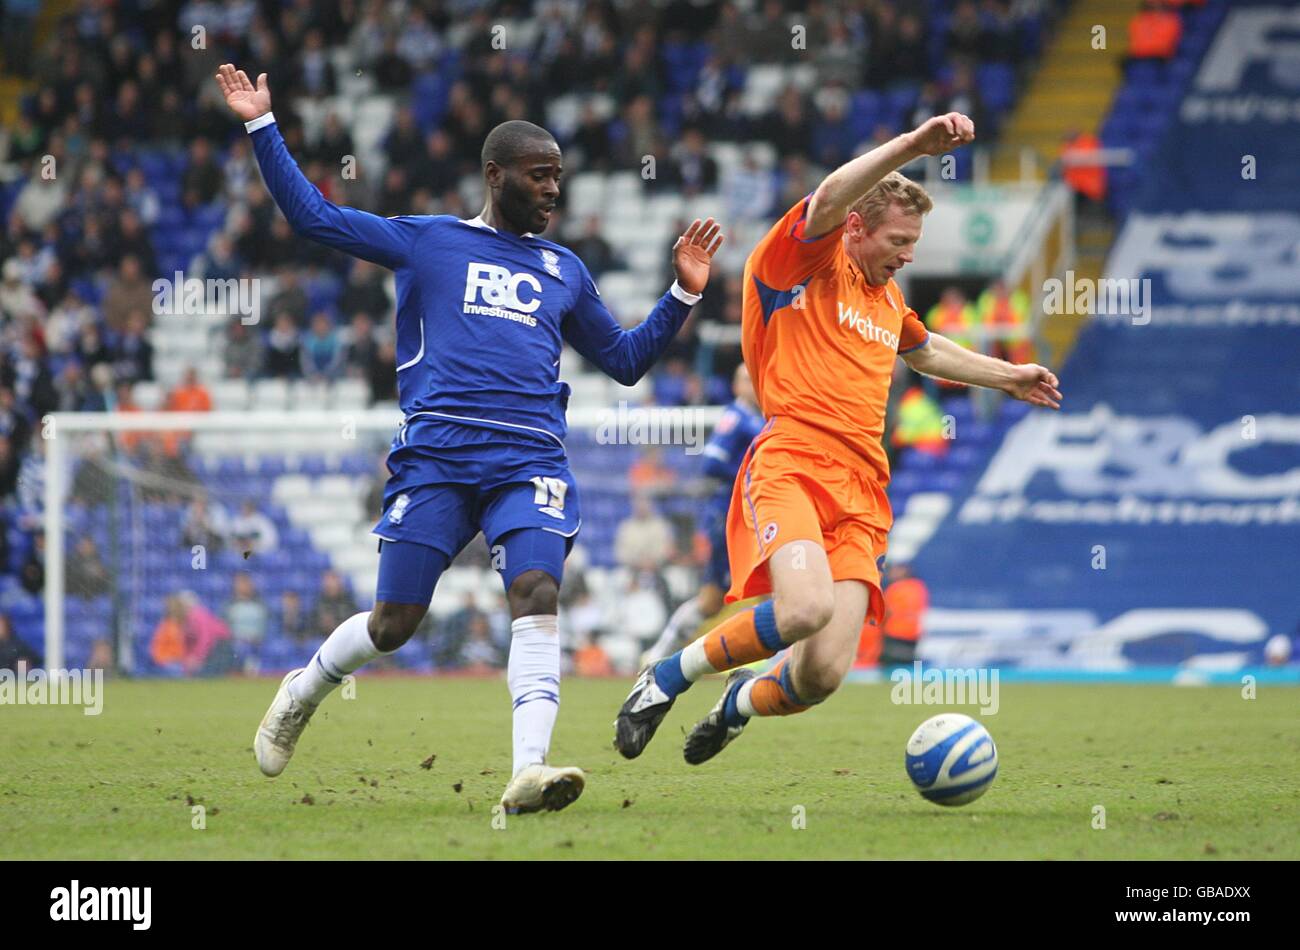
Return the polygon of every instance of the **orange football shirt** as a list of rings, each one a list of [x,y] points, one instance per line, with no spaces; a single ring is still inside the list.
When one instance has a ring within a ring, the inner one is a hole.
[[[788,211],[761,240],[746,262],[743,292],[742,349],[765,418],[789,416],[845,443],[875,470],[883,486],[889,479],[888,459],[881,444],[888,396],[896,355],[925,345],[929,332],[914,310],[907,307],[895,281],[873,288],[843,249],[843,225],[813,240],[803,237],[810,194]]]

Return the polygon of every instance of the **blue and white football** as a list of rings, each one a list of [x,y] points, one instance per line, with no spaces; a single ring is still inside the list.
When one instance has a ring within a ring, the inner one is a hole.
[[[923,797],[938,804],[952,806],[966,804],[980,797],[993,782],[998,770],[998,757],[996,747],[988,731],[978,721],[958,713],[944,713],[927,720],[918,727],[907,743],[905,760],[908,776]]]

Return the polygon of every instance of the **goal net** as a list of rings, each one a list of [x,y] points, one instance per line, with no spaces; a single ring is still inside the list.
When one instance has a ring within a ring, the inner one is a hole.
[[[152,412],[54,414],[46,422],[44,652],[49,669],[109,666],[131,675],[179,676],[277,672],[303,665],[338,621],[372,606],[378,567],[377,539],[370,532],[380,514],[387,450],[401,418],[395,408],[362,411]],[[694,594],[703,557],[699,515],[709,484],[700,480],[704,444],[722,410],[716,407],[642,408],[571,409],[567,447],[582,503],[582,528],[566,569],[561,612],[562,633],[571,652],[598,636],[617,670],[627,670],[679,601]],[[480,535],[442,576],[423,627],[389,664],[419,672],[488,664],[508,645],[509,625],[501,582]],[[671,544],[655,564],[634,565],[620,559],[615,537],[641,491],[670,530]]]

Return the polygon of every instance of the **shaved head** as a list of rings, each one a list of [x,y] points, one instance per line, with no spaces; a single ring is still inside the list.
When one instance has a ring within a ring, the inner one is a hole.
[[[509,120],[498,125],[486,136],[481,153],[481,161],[484,168],[490,161],[504,168],[515,166],[524,156],[553,148],[558,150],[558,145],[551,133],[536,124],[523,120]]]
[[[523,120],[509,120],[489,131],[482,148],[483,173],[488,195],[483,217],[488,224],[519,234],[540,234],[548,225],[560,194],[560,180],[563,173],[561,151],[554,137],[542,127]]]

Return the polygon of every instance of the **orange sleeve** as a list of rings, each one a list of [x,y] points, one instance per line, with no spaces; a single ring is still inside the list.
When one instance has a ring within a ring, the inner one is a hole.
[[[750,258],[753,275],[773,290],[787,291],[809,278],[830,263],[841,246],[840,238],[844,224],[823,235],[807,239],[804,234],[807,211],[812,195],[810,194],[798,202],[780,219],[757,245]]]
[[[923,322],[912,308],[908,308],[905,313],[902,322],[899,339],[899,355],[924,346],[929,340],[929,332]]]

